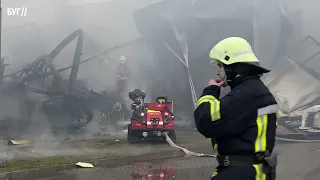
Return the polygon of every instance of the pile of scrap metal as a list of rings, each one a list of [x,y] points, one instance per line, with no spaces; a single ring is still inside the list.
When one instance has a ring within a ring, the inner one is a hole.
[[[282,62],[286,62],[290,64],[281,72],[273,78],[268,80],[268,78],[265,79],[265,83],[273,93],[275,96],[279,105],[279,110],[277,115],[279,119],[278,122],[279,124],[277,132],[278,138],[281,140],[303,142],[320,142],[320,78],[320,74],[307,64],[313,60],[317,59],[319,53],[320,55],[320,49],[318,51],[301,62],[291,60],[290,55],[292,58],[297,58],[296,54],[294,55],[290,54],[284,58]],[[300,43],[303,47],[304,42],[311,40],[314,44],[320,48],[320,43],[310,36],[308,36]],[[301,55],[301,47],[293,49],[295,53],[299,52]]]
[[[1,107],[6,106],[3,103],[9,102],[13,99],[17,99],[19,106],[9,110],[12,112],[18,111],[19,115],[12,119],[12,115],[2,117],[0,128],[9,131],[17,130],[20,135],[25,131],[30,124],[37,104],[40,104],[40,110],[44,113],[54,129],[59,133],[59,129],[67,130],[69,134],[87,125],[93,118],[97,112],[105,118],[109,118],[115,113],[109,113],[118,100],[113,97],[119,97],[112,92],[97,93],[82,85],[77,79],[78,70],[81,63],[86,62],[101,55],[95,56],[81,62],[80,59],[82,54],[83,40],[83,34],[82,30],[77,30],[72,33],[59,44],[50,54],[40,56],[33,62],[24,68],[8,75],[3,75],[6,65],[2,60],[0,65],[1,87],[0,85]],[[72,65],[61,69],[56,69],[52,63],[55,57],[72,41],[78,37],[78,39],[75,51]],[[63,79],[59,73],[68,69],[72,69],[68,80]],[[108,51],[103,52],[108,54]],[[118,111],[118,113],[123,113]]]
[[[276,98],[279,105],[279,110],[277,114],[279,125],[277,129],[277,136],[278,140],[290,142],[320,142],[320,122],[319,116],[320,108],[319,109],[320,100],[319,102],[320,95],[319,91],[320,87],[320,75],[316,67],[320,52],[320,44],[316,39],[309,35],[302,40],[298,37],[303,37],[301,27],[302,29],[301,11],[297,11],[290,14],[285,10],[286,8],[280,5],[276,5],[278,10],[281,14],[280,19],[280,32],[277,46],[275,46],[275,54],[271,66],[272,72],[267,75],[264,81]],[[288,52],[289,48],[292,51]],[[298,39],[295,41],[292,39]]]

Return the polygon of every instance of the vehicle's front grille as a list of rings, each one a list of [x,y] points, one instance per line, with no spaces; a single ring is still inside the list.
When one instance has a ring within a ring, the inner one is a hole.
[[[159,122],[159,118],[151,118],[150,121],[153,122]]]

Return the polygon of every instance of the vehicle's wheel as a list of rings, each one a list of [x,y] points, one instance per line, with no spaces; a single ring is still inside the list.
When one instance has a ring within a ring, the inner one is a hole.
[[[132,133],[131,124],[128,125],[127,140],[129,144],[131,144],[137,142],[137,141],[132,135]]]

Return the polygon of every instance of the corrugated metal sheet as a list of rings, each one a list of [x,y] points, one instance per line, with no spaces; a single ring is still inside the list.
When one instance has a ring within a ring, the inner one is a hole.
[[[320,98],[320,82],[314,77],[307,72],[296,64],[291,62],[291,65],[276,78],[269,83],[267,85],[272,93],[274,93],[276,96],[279,95],[279,99],[285,99],[288,103],[289,109],[291,112],[307,106],[315,100]],[[284,105],[279,102],[283,107]]]

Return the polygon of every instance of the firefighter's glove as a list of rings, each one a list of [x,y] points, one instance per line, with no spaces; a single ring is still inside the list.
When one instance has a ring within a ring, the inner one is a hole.
[[[276,173],[277,159],[277,155],[272,154],[271,156],[263,158],[262,163],[263,167],[262,168],[263,172],[267,174],[268,175],[270,180],[275,180],[276,178]]]

